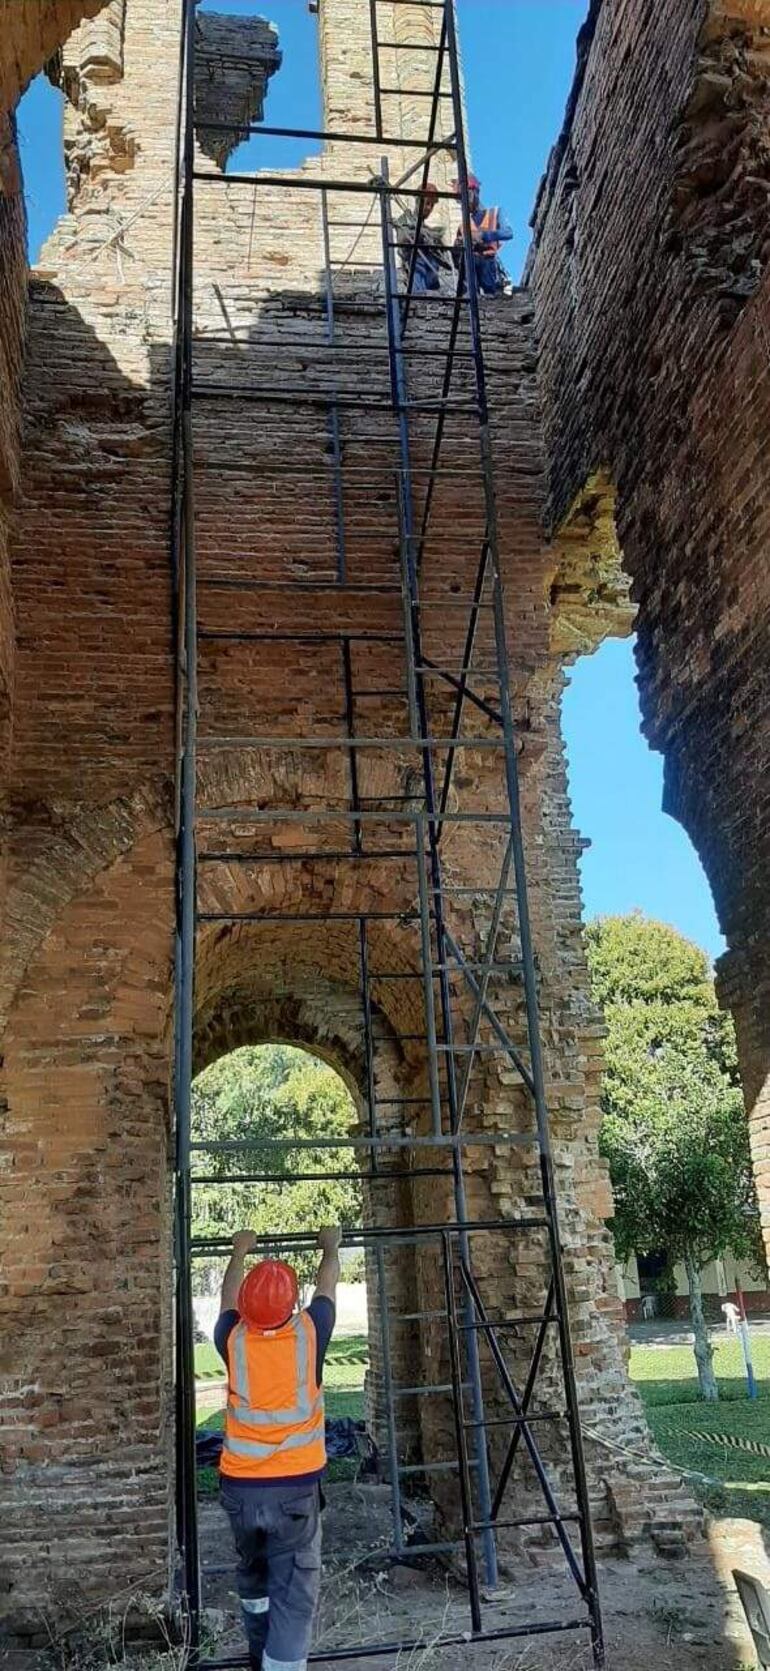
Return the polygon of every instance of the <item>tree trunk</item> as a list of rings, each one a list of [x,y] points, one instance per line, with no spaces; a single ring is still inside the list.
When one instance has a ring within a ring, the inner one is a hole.
[[[690,1311],[694,1339],[693,1343],[701,1395],[706,1401],[717,1402],[719,1397],[718,1387],[713,1367],[713,1351],[704,1315],[700,1268],[693,1259],[688,1257],[685,1261],[688,1283]]]

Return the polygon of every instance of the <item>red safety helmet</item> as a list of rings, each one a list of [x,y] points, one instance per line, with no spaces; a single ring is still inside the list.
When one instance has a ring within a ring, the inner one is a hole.
[[[259,1263],[246,1275],[239,1289],[237,1306],[239,1313],[249,1327],[265,1331],[278,1328],[287,1322],[293,1312],[299,1297],[298,1279],[294,1269],[282,1261],[268,1259]]]
[[[474,174],[469,173],[467,177],[468,190],[480,192],[481,188],[481,182]],[[456,195],[460,195],[461,189],[459,179],[455,178],[451,183],[452,189]]]

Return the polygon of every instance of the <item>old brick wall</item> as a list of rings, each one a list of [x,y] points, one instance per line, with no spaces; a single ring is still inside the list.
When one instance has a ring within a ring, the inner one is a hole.
[[[7,887],[1,980],[4,1023],[2,1168],[3,1288],[2,1428],[3,1609],[21,1627],[40,1632],[40,1614],[73,1618],[90,1600],[138,1583],[161,1595],[169,1579],[171,1352],[168,1150],[173,672],[168,551],[170,195],[158,224],[156,272],[117,291],[115,265],[72,275],[68,292],[42,277],[32,283],[28,305],[23,460],[15,497],[12,552],[16,647],[13,748],[7,806]],[[154,72],[156,108],[173,136],[178,17],[153,30],[163,73]],[[100,63],[95,74],[101,100],[111,91]],[[96,65],[98,37],[84,31],[85,47]],[[87,9],[68,7],[68,28]]]
[[[9,1248],[5,1317],[15,1350],[4,1391],[14,1419],[3,1487],[8,1520],[10,1609],[17,1618],[52,1602],[65,1566],[90,1598],[129,1582],[162,1590],[168,1549],[169,1231],[167,1192],[172,910],[173,657],[169,563],[171,212],[179,8],[127,0],[118,54],[114,6],[63,53],[71,200],[32,282],[21,498],[13,536],[18,658],[5,945],[0,979],[6,1034],[3,1196]],[[325,416],[263,398],[274,379],[280,395],[316,377],[325,336],[322,223],[315,192],[292,197],[293,242],[285,237],[286,194],[270,187],[257,193],[216,182],[196,190],[196,369],[209,394],[195,406],[195,454],[200,640],[201,801],[210,809],[258,804],[286,810],[264,836],[290,863],[236,863],[212,856],[224,834],[239,852],[254,842],[254,828],[235,819],[202,836],[202,903],[211,913],[399,911],[403,920],[371,925],[372,996],[382,1040],[375,1071],[416,1094],[426,1087],[420,984],[412,863],[302,861],[307,834],[289,816],[299,805],[347,803],[349,762],[340,750],[255,748],[217,756],[205,746],[211,735],[339,735],[344,703],[339,645],[286,643],[287,633],[349,630],[358,733],[398,735],[404,700],[380,694],[404,687],[396,516],[382,415],[344,411],[347,592],[323,592],[338,557]],[[606,1228],[607,1180],[597,1154],[599,1036],[580,945],[579,888],[557,714],[564,651],[628,624],[628,602],[608,526],[607,485],[597,481],[559,543],[543,540],[544,479],[531,299],[522,292],[484,308],[484,329],[497,395],[494,430],[514,688],[549,1087],[581,1390],[592,1431],[646,1446],[640,1406],[625,1377],[623,1322]],[[198,989],[200,1057],[295,1022],[297,1036],[360,1082],[360,1048],[338,1019],[359,988],[355,925],[212,923],[201,934]],[[462,661],[463,612],[484,530],[481,504],[467,486],[467,436],[457,423],[449,437],[423,573],[425,650],[451,666]],[[329,207],[341,353],[327,359],[330,389],[389,396],[384,334],[372,340],[372,300],[381,298],[376,205],[354,193]],[[614,1546],[694,1519],[669,1479],[629,1480],[624,1462],[592,1439],[588,1461],[601,1543]],[[322,26],[328,120],[366,122],[369,95],[360,5],[324,0]],[[452,921],[464,944],[483,934],[500,860],[500,836],[455,827],[444,848],[453,883],[480,891],[458,896]],[[468,1189],[471,1212],[511,1211],[539,1187],[533,1151],[477,1150]],[[503,1315],[542,1297],[543,1251],[490,1242],[480,1275]],[[467,1126],[531,1125],[531,1110],[498,1058],[476,1065]],[[414,782],[415,752],[396,748],[361,756],[362,795],[401,796]],[[451,1186],[443,1177],[378,1196],[381,1214],[441,1223]],[[382,148],[336,146],[303,170],[368,177]],[[431,1457],[454,1452],[450,1410],[437,1399],[419,1435]],[[497,792],[489,755],[466,750],[462,776],[482,797]],[[45,1482],[57,1484],[56,1534],[32,1561]],[[445,1349],[429,1327],[420,1341],[420,1363],[446,1381]],[[415,396],[435,394],[440,362],[426,356],[411,376]],[[426,469],[433,427],[414,417],[415,466]],[[429,316],[413,324],[415,342],[433,348],[442,335]],[[512,981],[503,1001],[521,1036],[523,993]],[[420,1300],[436,1289],[436,1262],[417,1261]],[[390,27],[424,30],[427,16],[396,7]],[[395,1302],[416,1286],[403,1260],[393,1272]],[[566,1465],[563,1433],[546,1441],[557,1475]],[[318,837],[333,852],[350,834],[330,822]],[[450,724],[452,694],[435,703],[435,725]],[[484,617],[479,661],[492,658],[491,621]],[[508,920],[504,943],[516,954],[516,921]],[[414,1333],[398,1349],[414,1363]],[[469,392],[467,362],[454,391]],[[276,349],[291,335],[310,347]]]
[[[0,803],[6,792],[9,763],[14,670],[14,630],[9,565],[9,526],[19,489],[20,401],[26,313],[26,226],[14,120],[15,105],[33,76],[40,70],[82,17],[96,15],[105,0],[4,0],[0,8]],[[0,841],[0,903],[4,887],[5,845]]]
[[[770,491],[764,436],[770,399],[767,356],[770,285],[768,258],[770,7],[761,0],[669,1],[644,8],[629,0],[596,0],[583,36],[580,66],[564,130],[540,192],[529,271],[536,309],[547,452],[550,524],[558,530],[594,473],[604,471],[614,487],[619,541],[638,607],[638,661],[645,734],[665,758],[665,808],[685,826],[704,862],[729,950],[717,968],[722,998],[734,1013],[765,1225],[770,1234],[769,1063],[770,825],[768,821],[768,526]]]

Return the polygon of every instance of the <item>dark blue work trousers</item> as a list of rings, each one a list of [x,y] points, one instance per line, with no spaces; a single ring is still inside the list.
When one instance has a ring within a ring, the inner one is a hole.
[[[253,1671],[305,1671],[320,1588],[321,1566],[320,1490],[318,1485],[261,1486],[221,1477],[220,1500],[229,1517],[238,1556],[237,1583]]]

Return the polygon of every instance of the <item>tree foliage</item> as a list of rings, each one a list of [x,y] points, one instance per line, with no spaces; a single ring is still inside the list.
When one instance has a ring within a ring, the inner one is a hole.
[[[601,1147],[610,1164],[615,1200],[614,1234],[619,1258],[665,1250],[671,1261],[693,1262],[698,1270],[730,1249],[737,1257],[754,1257],[758,1250],[758,1219],[749,1148],[747,1124],[738,1077],[732,1020],[718,1010],[713,982],[705,954],[670,927],[635,915],[600,919],[588,926],[586,941],[594,995],[602,1006],[608,1028]]]
[[[358,1180],[339,1180],[333,1174],[358,1170],[353,1149],[299,1149],[290,1141],[346,1137],[358,1121],[355,1105],[341,1078],[331,1067],[302,1051],[282,1044],[239,1048],[200,1073],[193,1085],[192,1129],[194,1141],[246,1143],[246,1150],[198,1157],[196,1174],[215,1178],[234,1173],[279,1179],[278,1183],[197,1184],[193,1192],[193,1237],[229,1236],[236,1228],[250,1228],[263,1235],[312,1231],[324,1224],[361,1222],[361,1195]],[[197,1265],[197,1286],[209,1288],[219,1275],[219,1267]],[[302,1276],[309,1279],[317,1264],[316,1257],[294,1260]],[[293,1181],[297,1173],[313,1173],[315,1182]]]

